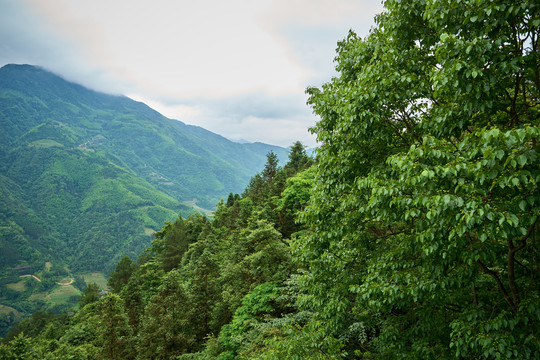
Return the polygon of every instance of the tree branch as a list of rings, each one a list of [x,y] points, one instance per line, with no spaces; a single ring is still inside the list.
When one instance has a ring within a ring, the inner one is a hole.
[[[505,300],[509,305],[512,310],[516,313],[518,312],[517,307],[514,303],[512,299],[509,295],[498,275],[497,272],[494,271],[490,269],[484,264],[479,260],[477,260],[477,263],[480,269],[486,274],[490,275],[496,282],[498,286],[499,290],[503,296]]]
[[[523,236],[519,245],[515,246],[511,238],[508,238],[508,254],[507,258],[508,264],[508,275],[509,287],[512,294],[513,301],[516,306],[518,306],[520,302],[520,298],[519,293],[515,279],[515,254],[526,246],[527,240],[532,233],[536,225],[535,221],[529,228],[526,234]]]

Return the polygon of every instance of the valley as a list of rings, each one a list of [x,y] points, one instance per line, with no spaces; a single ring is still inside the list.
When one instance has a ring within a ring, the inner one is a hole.
[[[287,149],[259,143],[251,144],[235,143],[201,128],[167,118],[145,105],[125,97],[99,93],[70,82],[40,68],[27,65],[5,65],[0,71],[0,304],[15,309],[8,317],[13,318],[39,310],[62,311],[73,307],[85,283],[95,282],[105,289],[105,278],[123,254],[135,259],[152,242],[154,233],[166,223],[198,212],[211,217],[216,204],[230,193],[240,193],[248,183],[250,177],[262,168],[268,152],[273,151],[282,159],[287,158]],[[32,267],[33,271],[22,278],[13,273],[13,268]]]

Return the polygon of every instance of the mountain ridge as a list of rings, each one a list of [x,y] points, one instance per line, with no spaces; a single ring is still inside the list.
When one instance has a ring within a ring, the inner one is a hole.
[[[282,161],[287,158],[287,149],[262,143],[238,144],[203,128],[167,118],[145,104],[121,95],[104,94],[66,80],[40,67],[10,64],[0,68],[0,183],[5,191],[0,196],[0,243],[5,250],[11,247],[10,256],[0,256],[0,269],[43,262],[46,258],[61,259],[73,269],[108,270],[115,264],[120,253],[134,257],[150,244],[150,232],[159,230],[164,221],[171,221],[179,214],[186,216],[195,211],[187,203],[209,209],[230,192],[242,192],[251,176],[263,168],[267,152],[274,151]]]

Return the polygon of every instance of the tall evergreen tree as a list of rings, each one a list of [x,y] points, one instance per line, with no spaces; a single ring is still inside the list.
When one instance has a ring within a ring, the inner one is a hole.
[[[149,359],[164,360],[174,358],[179,355],[192,351],[194,348],[195,340],[193,334],[193,327],[198,325],[189,323],[193,309],[182,285],[182,278],[178,270],[176,269],[167,273],[163,278],[162,283],[159,287],[156,294],[152,297],[146,307],[141,323],[141,327],[138,336],[138,360]]]
[[[128,283],[129,279],[137,267],[133,262],[129,256],[124,256],[117,264],[114,269],[109,275],[107,283],[113,292],[118,293],[121,291],[122,287]]]
[[[210,233],[206,233],[204,239],[194,244],[186,254],[183,264],[182,270],[185,275],[185,282],[186,292],[193,311],[193,316],[190,320],[193,324],[197,324],[194,331],[198,344],[202,344],[209,335],[218,333],[222,324],[220,316],[216,316],[215,310],[218,303],[222,300],[221,295],[221,285],[219,281],[219,265],[215,258],[217,258],[214,235]]]
[[[273,179],[276,175],[278,171],[278,165],[279,161],[276,154],[272,151],[267,154],[267,161],[263,170],[261,174],[263,181],[267,184],[271,183]]]
[[[93,303],[99,300],[100,298],[100,289],[98,285],[96,283],[92,282],[93,283],[88,284],[86,288],[83,292],[81,296],[79,298],[79,302],[80,308],[82,308],[88,304]]]
[[[134,359],[135,355],[134,351],[133,334],[125,312],[122,300],[117,294],[107,294],[100,302],[99,311],[100,309],[99,334],[99,342],[101,346],[101,355],[103,359],[118,360],[123,360]]]
[[[298,172],[305,170],[313,164],[312,158],[307,155],[304,145],[300,141],[296,141],[291,147],[289,153],[288,161],[284,168],[288,176],[291,176]]]

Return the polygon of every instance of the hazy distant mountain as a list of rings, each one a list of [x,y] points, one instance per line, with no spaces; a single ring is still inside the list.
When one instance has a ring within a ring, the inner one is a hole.
[[[242,138],[238,139],[231,139],[231,141],[242,144],[248,144],[253,142],[246,140]]]
[[[201,128],[166,118],[144,104],[125,97],[99,93],[70,82],[40,68],[27,65],[8,65],[0,69],[0,269],[38,263],[47,258],[61,259],[73,269],[97,270],[110,268],[123,253],[134,256],[150,243],[152,231],[160,229],[164,221],[173,220],[179,213],[185,216],[194,211],[192,205],[209,209],[230,192],[241,192],[253,174],[262,170],[268,152],[273,150],[283,162],[287,157],[286,149],[259,143],[239,144]]]

